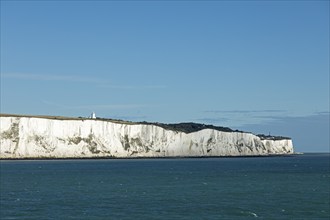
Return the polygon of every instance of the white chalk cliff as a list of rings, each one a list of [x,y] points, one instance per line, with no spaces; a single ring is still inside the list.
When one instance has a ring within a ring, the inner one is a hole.
[[[140,124],[89,119],[59,119],[53,118],[6,115],[0,115],[0,159],[13,158],[80,158],[103,157],[186,157],[221,156],[242,156],[284,154],[292,154],[294,151],[291,139],[286,138],[280,139],[263,138],[252,133],[238,132],[225,132],[212,129],[203,129],[195,132],[187,133],[180,131],[165,129],[157,125],[145,124]]]

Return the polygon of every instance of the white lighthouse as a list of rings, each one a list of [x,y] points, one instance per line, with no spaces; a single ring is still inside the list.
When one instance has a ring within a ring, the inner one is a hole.
[[[96,115],[95,112],[92,112],[91,116],[89,117],[92,119],[96,119]]]

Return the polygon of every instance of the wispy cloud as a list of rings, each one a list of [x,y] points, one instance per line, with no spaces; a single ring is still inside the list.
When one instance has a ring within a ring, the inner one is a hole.
[[[20,80],[43,81],[60,81],[64,82],[83,83],[90,83],[97,84],[98,87],[103,88],[114,89],[131,90],[148,89],[152,90],[153,89],[164,89],[168,87],[164,85],[125,85],[115,84],[104,78],[92,77],[77,75],[70,75],[48,74],[41,74],[19,73],[1,73],[1,78],[14,79]]]
[[[222,123],[227,122],[230,120],[227,118],[219,118],[216,117],[212,118],[200,118],[196,119],[196,121],[208,123]]]
[[[318,111],[320,112],[316,112],[315,114],[320,115],[329,115],[330,113],[330,111]]]
[[[304,121],[308,121],[312,120],[313,121],[318,119],[329,118],[330,113],[328,112],[315,112],[315,113],[307,115],[300,115],[294,116],[290,115],[284,116],[265,116],[264,118],[270,119],[272,120],[267,123],[277,121],[284,121],[291,120],[291,121],[295,120]],[[328,122],[329,124],[329,121]]]
[[[268,109],[264,110],[209,110],[204,112],[209,113],[222,113],[235,114],[239,114],[256,113],[282,113],[287,111],[285,110],[271,109]]]
[[[139,85],[135,86],[131,85],[116,85],[109,84],[105,85],[101,85],[102,88],[117,89],[131,90],[146,89],[164,89],[168,87],[164,85]]]
[[[279,109],[255,109],[249,110],[244,109],[240,110],[212,110],[204,111],[205,117],[206,118],[201,118],[202,120],[201,121],[218,124],[221,123],[221,125],[232,126],[240,126],[246,124],[262,123],[270,121],[275,120],[275,117],[283,116],[287,115],[288,111]]]
[[[8,78],[21,80],[25,80],[44,81],[58,81],[75,82],[94,83],[105,83],[104,79],[102,79],[94,77],[90,77],[74,75],[62,75],[52,74],[54,75],[48,74],[39,74],[19,73],[1,73],[1,77],[4,78]]]
[[[60,104],[52,102],[46,101],[41,101],[45,104],[48,105],[62,109],[78,109],[97,110],[118,109],[126,109],[145,108],[156,107],[158,106],[147,104],[100,104],[82,105],[68,105]]]

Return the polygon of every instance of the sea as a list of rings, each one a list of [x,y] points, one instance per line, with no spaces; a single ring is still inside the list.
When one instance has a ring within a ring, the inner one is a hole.
[[[101,159],[69,160],[0,160],[0,219],[179,219],[310,219],[330,219],[330,154],[310,154],[270,157],[187,158],[157,159]]]

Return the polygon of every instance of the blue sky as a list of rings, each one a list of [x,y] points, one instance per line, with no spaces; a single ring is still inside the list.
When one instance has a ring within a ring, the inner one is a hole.
[[[135,121],[156,121],[170,123],[189,121],[223,126],[260,133],[288,136],[292,137],[297,151],[310,152],[329,151],[329,1],[123,1],[1,1],[1,112],[6,113],[76,116],[87,116],[94,110],[99,117],[118,118]]]

